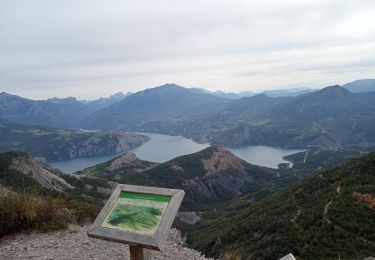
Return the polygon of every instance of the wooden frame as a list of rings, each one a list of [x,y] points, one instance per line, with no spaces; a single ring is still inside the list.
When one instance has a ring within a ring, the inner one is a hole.
[[[182,190],[161,188],[138,186],[119,184],[114,191],[99,214],[95,221],[90,228],[88,232],[89,237],[97,238],[127,244],[134,246],[161,251],[162,243],[164,243],[168,236],[169,232],[184,196],[184,191]],[[160,223],[157,227],[156,232],[152,235],[147,235],[130,232],[101,226],[108,215],[116,203],[121,193],[122,192],[130,192],[147,194],[158,195],[164,195],[171,196],[171,199],[161,219]]]

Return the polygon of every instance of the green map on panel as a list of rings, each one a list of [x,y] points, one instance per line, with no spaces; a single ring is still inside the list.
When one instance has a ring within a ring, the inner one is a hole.
[[[102,225],[104,227],[112,228],[141,234],[150,235],[154,234],[171,199],[171,196],[128,192],[121,192],[119,197],[109,214],[104,221]]]

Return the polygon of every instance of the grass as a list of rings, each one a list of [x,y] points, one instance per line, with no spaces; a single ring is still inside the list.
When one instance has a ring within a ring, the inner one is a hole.
[[[66,201],[62,198],[43,197],[29,193],[8,193],[8,194],[0,196],[0,238],[6,234],[16,232],[30,228],[36,228],[44,231],[65,228],[72,219],[72,215],[66,206]]]
[[[97,178],[89,178],[83,177],[82,180],[69,175],[61,175],[67,182],[76,188],[68,188],[61,192],[46,188],[37,182],[30,176],[22,173],[16,170],[11,168],[12,160],[15,156],[27,156],[26,154],[13,152],[9,152],[0,154],[0,185],[12,191],[7,194],[0,194],[0,237],[6,234],[16,232],[30,228],[35,228],[43,230],[54,230],[64,228],[71,222],[75,222],[82,223],[93,220],[98,214],[103,203],[108,196],[99,192],[100,188],[107,189],[112,188],[107,182]],[[92,189],[85,189],[85,185],[90,185]]]
[[[78,198],[72,198],[64,193],[59,196],[51,195],[46,195],[37,191],[26,191],[24,192],[13,192],[3,195],[0,194],[0,237],[12,233],[31,228],[35,228],[44,231],[63,229],[67,227],[69,223],[83,223],[92,222],[99,213],[101,207],[101,203],[92,203],[83,201]]]
[[[233,249],[225,251],[221,258],[223,260],[240,260],[242,259],[240,250],[238,249]]]

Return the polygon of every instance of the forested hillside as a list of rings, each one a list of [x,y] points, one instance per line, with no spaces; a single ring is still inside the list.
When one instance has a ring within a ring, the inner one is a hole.
[[[333,168],[318,172],[298,184],[270,196],[248,207],[240,207],[242,200],[235,204],[225,209],[207,214],[202,221],[188,237],[193,246],[211,256],[219,256],[226,253],[238,255],[245,259],[277,259],[291,252],[300,259],[362,259],[375,253],[375,213],[373,201],[375,193],[375,152],[366,156],[351,160]]]

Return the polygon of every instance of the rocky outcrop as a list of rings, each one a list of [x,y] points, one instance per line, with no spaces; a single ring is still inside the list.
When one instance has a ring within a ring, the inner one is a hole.
[[[59,129],[42,126],[26,125],[2,122],[0,129],[0,143],[1,141],[0,151],[23,151],[33,156],[49,161],[55,161],[83,157],[105,155],[120,153],[126,152],[143,144],[150,138],[148,136],[120,131],[95,131]]]
[[[128,165],[132,165],[137,159],[136,155],[133,153],[128,153],[118,158],[111,162],[110,166],[105,169],[108,171],[115,171],[120,169],[123,167],[127,167]]]
[[[138,172],[143,170],[148,169],[157,163],[153,163],[140,160],[134,153],[127,153],[117,158],[110,162],[109,166],[105,167],[105,171],[108,172],[112,172],[130,170]]]
[[[221,174],[216,174],[216,175],[203,178],[193,178],[185,181],[183,184],[185,190],[191,193],[195,196],[202,196],[208,198],[218,198],[216,199],[232,198],[243,195],[245,193],[249,192],[249,187],[253,187],[254,179],[251,175],[251,171],[242,174],[237,172],[231,174],[230,172],[221,172]]]
[[[51,167],[44,164],[27,155],[20,155],[13,158],[11,164],[10,168],[18,171],[33,178],[37,182],[44,187],[58,191],[62,191],[66,188],[74,188],[70,185],[64,179],[57,175],[57,173],[63,174],[56,169],[52,169]]]
[[[242,160],[238,157],[234,155],[229,151],[221,147],[217,147],[213,152],[210,158],[208,159],[202,159],[201,161],[206,172],[205,177],[207,177],[214,174],[222,172],[226,172],[235,171],[240,173],[244,173],[245,171],[246,166],[246,162]]]
[[[197,173],[200,166],[201,168],[201,174],[194,173],[189,169],[193,165],[178,165],[184,170],[175,170],[176,175],[182,175],[188,172],[192,174],[190,178],[182,179],[182,186],[188,195],[192,197],[196,200],[220,200],[234,198],[255,190],[261,189],[260,183],[274,180],[276,176],[274,172],[264,170],[259,167],[253,166],[236,156],[229,151],[222,147],[214,146],[202,151],[202,152],[207,151],[205,156],[199,161],[194,163],[194,169]]]
[[[219,199],[226,198],[231,198],[239,196],[249,191],[256,183],[260,179],[270,177],[268,173],[264,173],[263,176],[255,177],[254,172],[263,171],[259,168],[253,167],[243,160],[233,154],[224,148],[220,147],[212,147],[209,156],[199,160],[203,168],[203,176],[195,176],[184,181],[183,186],[186,191],[195,194],[192,196],[202,196],[208,198],[215,198]]]
[[[133,148],[137,147],[141,145],[149,139],[149,137],[142,135],[120,131],[105,131],[103,132],[98,132],[92,135],[85,138],[81,141],[76,143],[71,143],[67,148],[69,149],[67,154],[61,154],[59,159],[69,159],[73,158],[82,157],[102,155],[112,154],[125,152]],[[62,148],[61,151],[65,151]],[[65,144],[62,145],[66,146]]]
[[[201,220],[201,217],[195,212],[178,212],[176,217],[181,221],[184,223],[191,225],[193,225],[197,223]]]

